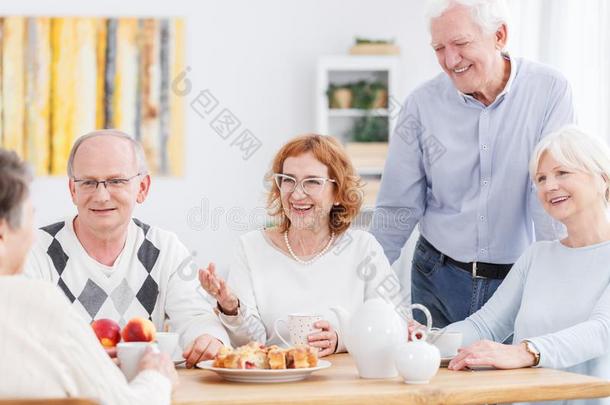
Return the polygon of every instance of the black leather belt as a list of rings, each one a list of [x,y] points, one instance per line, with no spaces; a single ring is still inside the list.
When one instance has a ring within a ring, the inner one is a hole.
[[[420,236],[420,241],[427,247],[434,251],[441,256],[441,261],[450,263],[464,271],[472,274],[473,278],[481,278],[504,279],[514,264],[499,264],[479,262],[474,262],[466,263],[455,260],[439,251],[429,242],[422,236]]]

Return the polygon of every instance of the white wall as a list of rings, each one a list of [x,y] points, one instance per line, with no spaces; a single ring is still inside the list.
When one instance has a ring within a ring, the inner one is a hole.
[[[610,3],[606,0],[539,0],[535,1],[521,0],[508,0],[513,18],[511,43],[519,55],[551,65],[561,71],[569,81],[572,89],[578,125],[589,133],[602,137],[606,142],[610,142],[610,116],[608,112],[610,105],[610,23]]]
[[[384,38],[393,36],[402,50],[402,99],[413,87],[436,74],[439,70],[429,45],[428,33],[423,20],[422,0],[332,1],[327,0],[203,1],[110,1],[100,2],[69,0],[0,1],[0,13],[29,15],[182,16],[187,17],[189,78],[194,87],[186,101],[191,101],[199,90],[209,89],[220,102],[220,106],[229,108],[263,143],[262,149],[245,162],[240,152],[210,129],[209,123],[187,107],[187,124],[186,176],[180,179],[154,178],[150,197],[134,214],[147,222],[175,231],[189,248],[196,252],[200,265],[214,259],[224,268],[228,265],[238,235],[257,224],[248,224],[248,215],[258,213],[259,223],[264,191],[262,178],[274,153],[284,141],[295,135],[315,129],[315,65],[319,55],[346,53],[355,35]],[[39,226],[74,212],[64,178],[48,178],[35,181],[33,192]],[[199,221],[199,227],[186,222],[189,211],[202,206],[202,200],[209,208],[209,213],[203,213],[206,223]],[[211,217],[214,208],[225,213]],[[232,209],[236,219],[225,214]]]

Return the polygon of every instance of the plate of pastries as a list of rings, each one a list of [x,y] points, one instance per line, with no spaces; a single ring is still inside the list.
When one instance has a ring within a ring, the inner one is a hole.
[[[303,380],[313,372],[330,367],[331,362],[318,359],[317,349],[309,346],[298,346],[287,348],[283,348],[274,345],[268,346],[255,342],[251,342],[246,345],[235,348],[225,347],[221,348],[214,359],[201,362],[197,364],[198,368],[215,372],[227,381],[238,382],[261,383],[288,382]]]

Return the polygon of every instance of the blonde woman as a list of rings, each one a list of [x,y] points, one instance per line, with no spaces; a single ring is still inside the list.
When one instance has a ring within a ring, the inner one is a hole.
[[[531,245],[516,263],[503,283],[485,306],[465,320],[448,326],[446,330],[463,332],[465,346],[449,364],[450,369],[459,370],[474,366],[490,366],[506,369],[536,366],[561,369],[608,379],[610,374],[610,221],[608,214],[610,167],[610,150],[605,143],[570,125],[545,137],[536,148],[530,163],[530,175],[537,188],[537,195],[546,212],[567,227],[567,237],[561,240],[538,242]],[[513,345],[499,344],[514,332]],[[594,400],[586,403],[599,403],[605,400]]]
[[[217,299],[219,317],[227,328],[233,344],[240,345],[252,340],[269,344],[283,344],[273,332],[275,321],[291,313],[318,313],[324,318],[315,325],[323,331],[309,335],[309,344],[320,349],[319,355],[323,356],[346,350],[337,330],[338,322],[330,308],[339,305],[352,312],[364,301],[377,296],[376,288],[393,273],[381,247],[370,233],[349,228],[361,207],[360,181],[343,147],[332,137],[316,135],[305,135],[291,140],[279,150],[273,161],[269,179],[272,184],[268,198],[269,212],[277,218],[278,226],[245,234],[241,238],[235,262],[231,268],[226,282],[216,274],[212,266],[200,272],[201,286]],[[375,270],[365,275],[359,270],[363,266]],[[284,329],[283,336],[289,335]]]

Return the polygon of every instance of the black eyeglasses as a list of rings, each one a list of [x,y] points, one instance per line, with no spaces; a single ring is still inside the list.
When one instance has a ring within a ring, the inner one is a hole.
[[[128,178],[114,178],[102,180],[88,179],[79,179],[73,178],[74,183],[76,183],[78,189],[83,192],[87,193],[96,191],[99,184],[103,184],[107,191],[119,190],[125,188],[131,180],[141,175],[141,173],[138,173]]]

